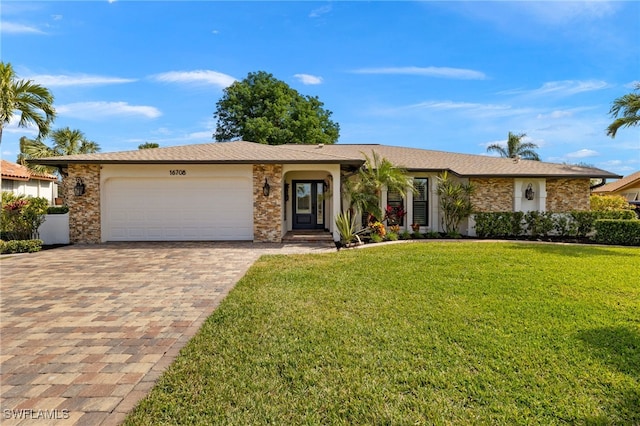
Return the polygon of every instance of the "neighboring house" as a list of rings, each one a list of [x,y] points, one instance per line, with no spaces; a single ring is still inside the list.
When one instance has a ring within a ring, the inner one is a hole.
[[[364,162],[364,155],[371,157],[373,152],[399,166],[405,167],[419,190],[402,200],[395,194],[382,193],[382,206],[402,204],[407,213],[402,226],[407,229],[413,223],[420,223],[422,231],[441,230],[442,215],[438,203],[436,177],[445,170],[461,181],[474,183],[476,190],[472,201],[478,211],[554,211],[589,210],[590,178],[617,178],[621,176],[595,168],[381,145],[285,145],[273,146],[241,141],[235,141],[109,153],[97,153],[33,160],[39,164],[62,167],[67,182],[64,197],[70,208],[70,239],[72,243],[96,243],[109,241],[178,240],[251,240],[257,242],[280,242],[287,231],[309,229],[329,230],[336,241],[340,238],[333,218],[349,204],[341,195],[341,182],[354,176]],[[473,236],[473,222],[470,218],[459,231]]]
[[[593,194],[602,195],[619,195],[623,197],[638,210],[640,207],[640,171],[639,171],[618,180],[604,185],[593,190]]]
[[[50,204],[54,204],[54,201],[57,196],[57,177],[54,175],[34,172],[24,166],[4,160],[0,160],[1,190],[11,192],[17,195],[22,195],[46,198]]]

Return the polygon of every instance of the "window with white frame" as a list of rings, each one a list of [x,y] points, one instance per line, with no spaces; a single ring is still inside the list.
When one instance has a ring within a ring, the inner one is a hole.
[[[428,226],[428,178],[414,178],[413,183],[414,183],[413,204],[413,223],[422,226]]]

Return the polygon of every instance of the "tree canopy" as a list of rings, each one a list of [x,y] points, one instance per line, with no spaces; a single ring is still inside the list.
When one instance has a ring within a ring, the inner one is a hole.
[[[540,157],[535,151],[538,147],[535,143],[527,142],[522,142],[522,140],[526,135],[525,133],[519,134],[515,134],[509,131],[508,138],[506,147],[501,144],[492,144],[487,147],[487,152],[497,152],[501,157],[510,158],[519,158],[540,161]]]
[[[16,113],[19,114],[19,127],[25,127],[29,124],[35,124],[38,128],[40,138],[46,136],[56,115],[53,105],[53,96],[48,89],[30,80],[19,79],[10,63],[0,62],[0,144],[2,140],[2,130],[12,119]]]
[[[51,133],[50,137],[53,143],[52,147],[47,146],[41,139],[32,140],[25,137],[20,138],[20,154],[18,155],[17,162],[34,170],[39,171],[50,172],[51,168],[31,164],[26,161],[32,159],[59,156],[79,154],[95,153],[100,151],[100,147],[98,143],[88,140],[81,130],[66,128],[56,130]]]
[[[139,149],[151,149],[160,147],[161,146],[157,143],[153,142],[146,142],[144,143],[139,145],[138,148]]]
[[[636,93],[629,93],[618,98],[614,101],[610,110],[610,114],[615,120],[607,127],[607,135],[615,138],[618,129],[622,127],[640,126],[640,83],[636,83],[635,88]]]
[[[222,98],[217,102],[214,117],[217,121],[214,139],[218,141],[243,140],[273,145],[290,143],[301,144],[334,144],[339,138],[339,125],[330,119],[332,112],[323,108],[324,104],[316,97],[302,95],[284,82],[277,79],[270,73],[260,71],[249,74],[244,80],[235,82],[224,90]]]

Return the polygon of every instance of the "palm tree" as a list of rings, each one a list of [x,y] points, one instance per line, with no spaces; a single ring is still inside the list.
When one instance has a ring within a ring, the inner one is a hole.
[[[48,89],[35,83],[31,80],[18,80],[15,72],[10,63],[0,62],[0,145],[2,140],[2,133],[3,129],[11,120],[16,112],[21,116],[18,123],[19,127],[25,127],[29,124],[35,124],[38,128],[39,132],[38,139],[47,135],[50,125],[55,118],[56,113],[53,104],[53,96]]]
[[[640,125],[640,117],[639,113],[640,109],[640,93],[629,93],[618,98],[614,101],[609,113],[613,117],[617,117],[612,124],[609,125],[607,129],[607,135],[615,138],[618,129],[622,127],[628,127]],[[640,83],[635,83],[635,89],[636,91],[640,90]],[[622,117],[617,116],[622,112]]]
[[[519,158],[540,161],[538,154],[534,151],[539,147],[534,143],[520,141],[527,135],[524,133],[517,135],[510,132],[508,134],[507,146],[506,147],[500,144],[492,144],[487,147],[487,152],[497,152],[501,157],[512,158]]]
[[[66,127],[66,128],[56,130],[51,133],[51,138],[54,146],[50,148],[39,139],[34,140],[23,137],[20,140],[20,153],[17,160],[18,163],[25,165],[36,171],[46,171],[51,172],[53,169],[30,164],[25,160],[40,158],[79,154],[83,154],[99,152],[100,148],[97,143],[87,139],[82,131]]]
[[[353,181],[345,180],[345,188],[351,199],[351,208],[355,208],[376,218],[381,221],[384,214],[380,205],[382,189],[386,187],[388,191],[398,192],[402,197],[406,196],[407,188],[412,188],[412,179],[403,168],[396,166],[385,158],[382,158],[374,151],[371,158],[364,154],[365,162],[358,172],[358,179]]]

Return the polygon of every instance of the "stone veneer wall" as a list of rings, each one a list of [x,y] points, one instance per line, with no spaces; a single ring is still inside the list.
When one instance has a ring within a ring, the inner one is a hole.
[[[590,179],[564,179],[547,179],[546,184],[547,199],[546,200],[546,210],[552,212],[568,212],[573,210],[577,210],[581,211],[590,210]]]
[[[93,244],[101,242],[100,187],[100,165],[75,164],[69,166],[67,169],[68,176],[64,177],[65,182],[64,189],[65,193],[64,198],[69,208],[69,235],[71,243],[84,243]],[[74,190],[77,176],[82,178],[85,188],[85,193],[81,196],[74,196]]]
[[[471,178],[470,182],[476,190],[472,196],[472,201],[475,211],[480,212],[499,212],[512,211],[514,204],[514,180],[506,178]]]
[[[282,177],[282,164],[255,164],[253,167],[253,194],[254,242],[282,242]],[[266,198],[263,193],[263,188],[266,177],[271,188],[270,195]]]

